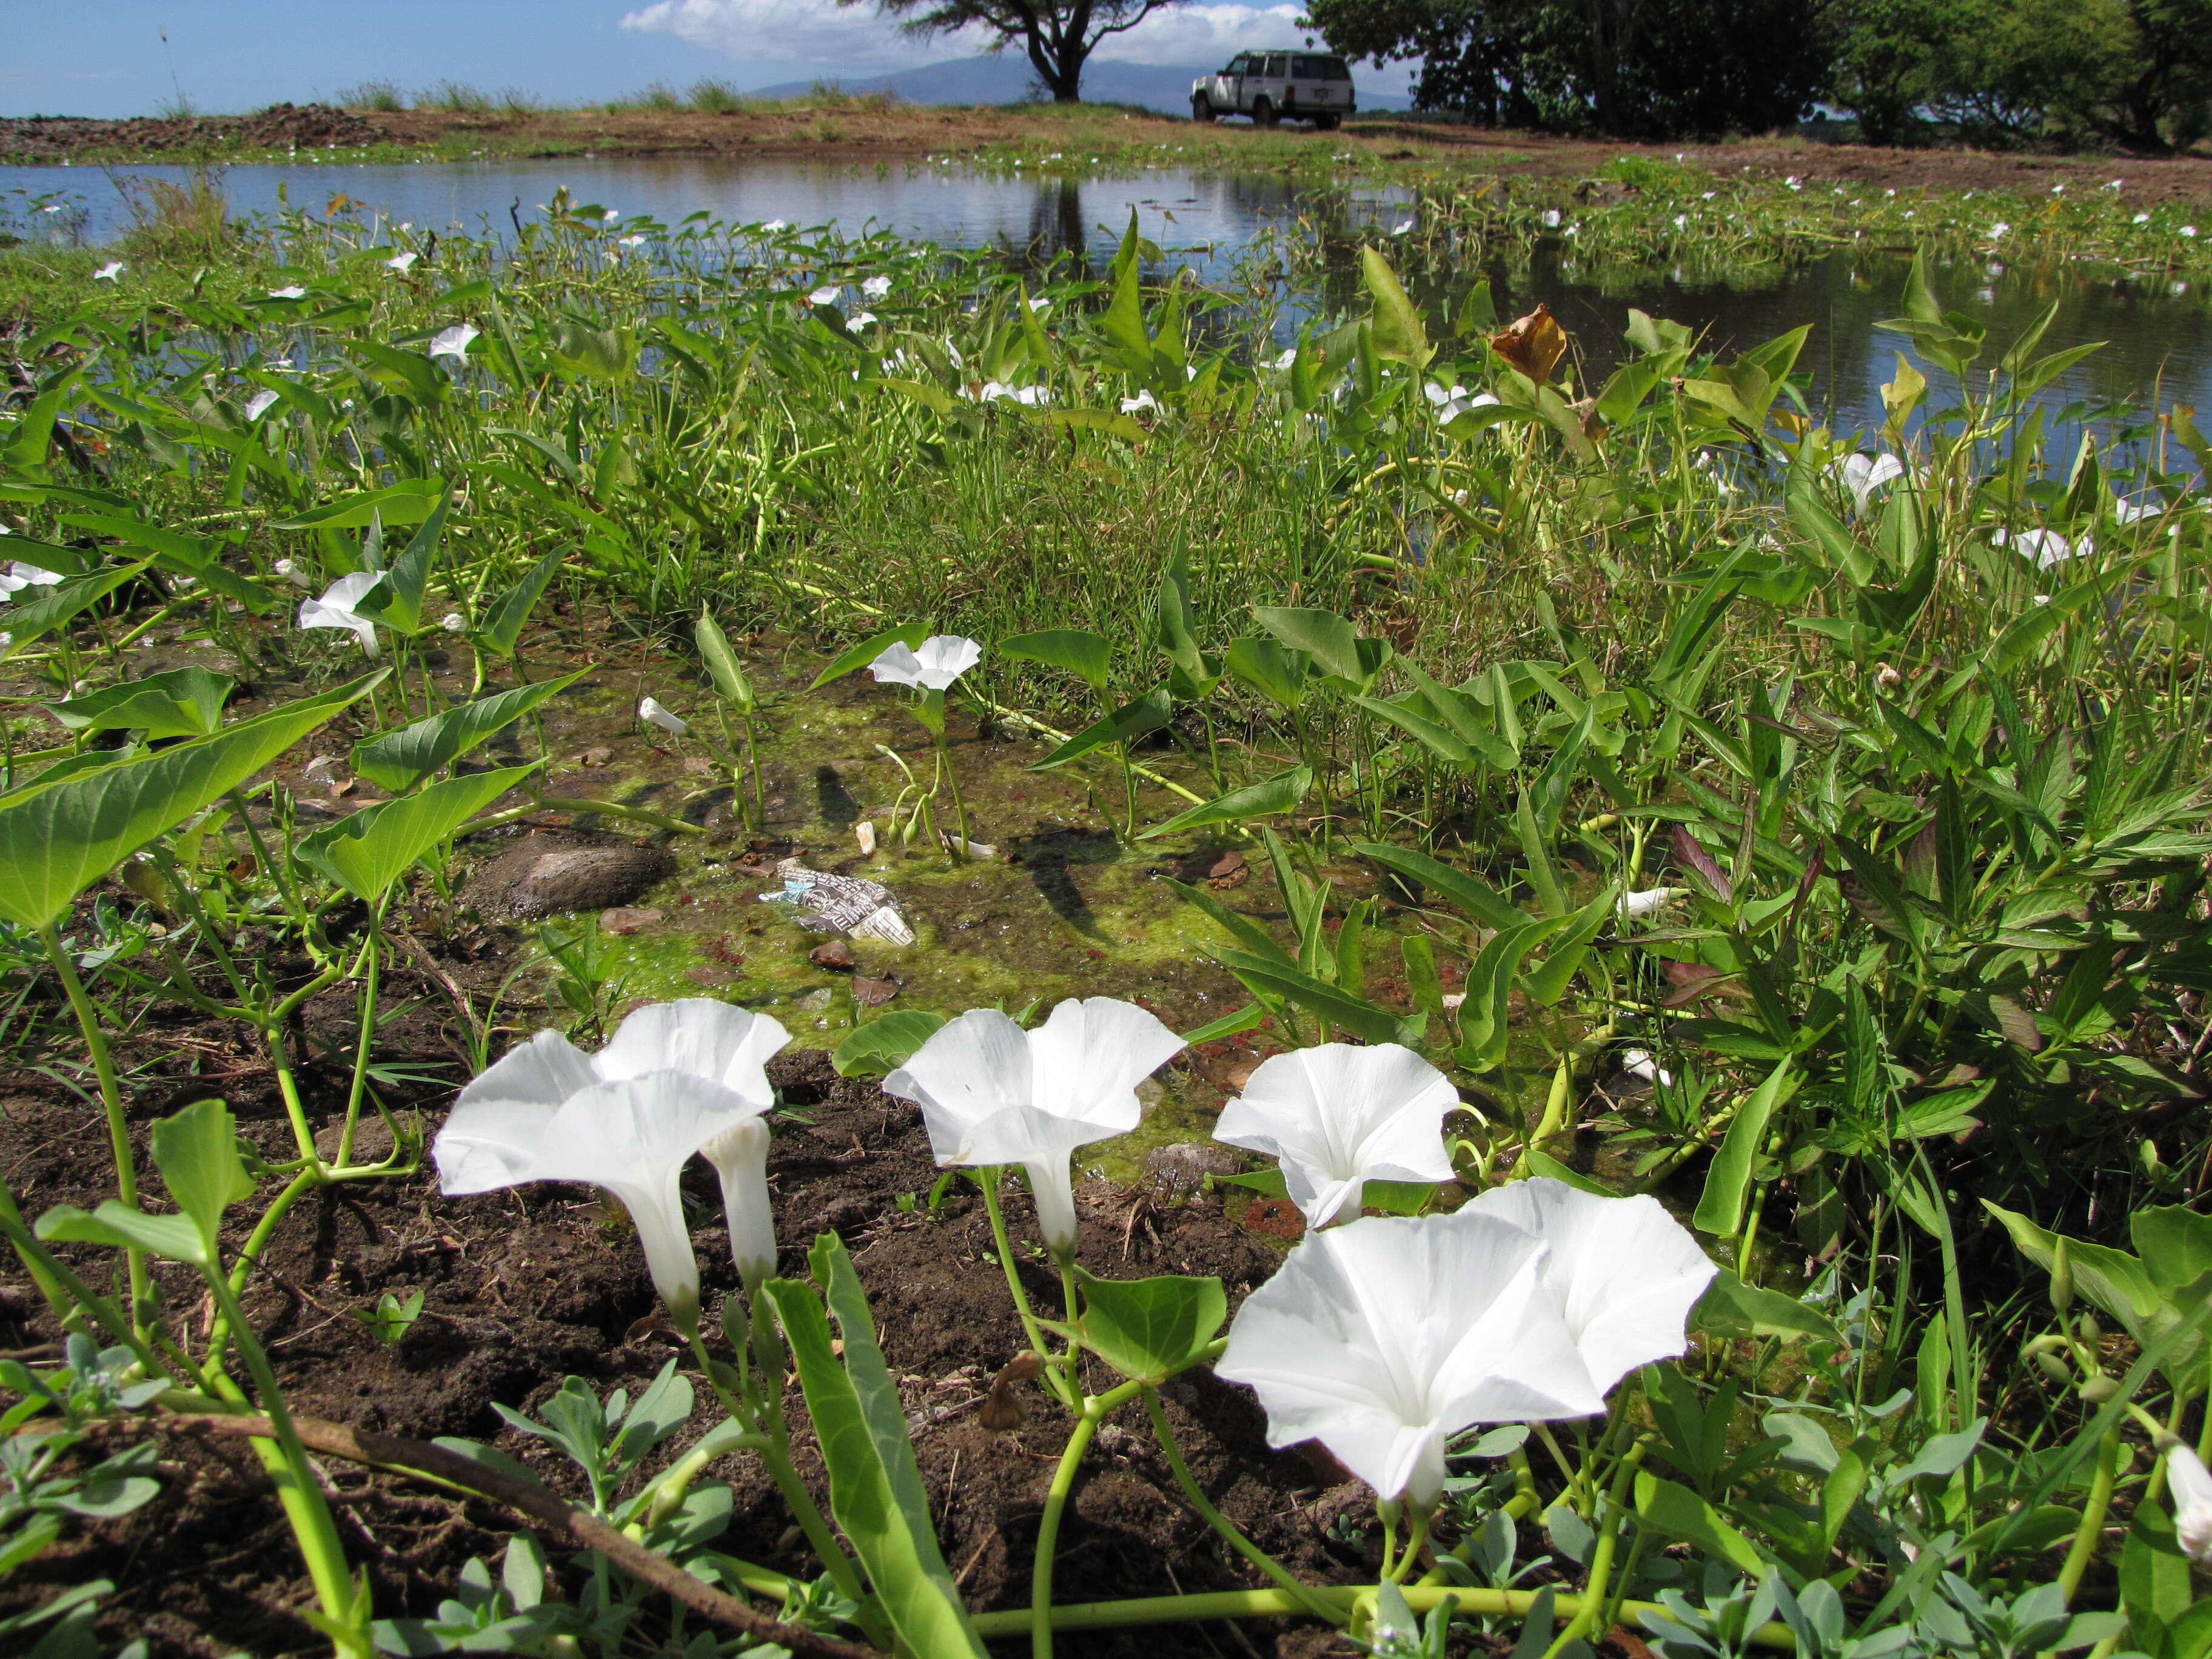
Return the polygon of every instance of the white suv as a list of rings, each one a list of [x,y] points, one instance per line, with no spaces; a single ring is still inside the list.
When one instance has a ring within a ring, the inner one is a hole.
[[[1351,72],[1340,57],[1285,51],[1239,52],[1222,71],[1194,80],[1191,94],[1193,119],[1208,123],[1227,114],[1248,113],[1257,125],[1270,126],[1283,118],[1310,118],[1320,131],[1332,130],[1357,108]]]

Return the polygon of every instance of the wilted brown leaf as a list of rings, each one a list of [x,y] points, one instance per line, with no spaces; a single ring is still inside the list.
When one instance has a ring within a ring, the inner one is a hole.
[[[1547,381],[1568,346],[1568,336],[1542,304],[1490,338],[1490,347],[1510,365],[1539,384]]]

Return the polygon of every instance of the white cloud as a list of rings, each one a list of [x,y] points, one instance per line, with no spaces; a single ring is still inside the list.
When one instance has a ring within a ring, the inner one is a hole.
[[[973,53],[984,45],[984,37],[960,34],[923,41],[910,39],[866,4],[841,7],[832,0],[657,0],[623,16],[621,27],[631,31],[672,33],[688,43],[744,61],[835,63],[858,75],[880,72]]]
[[[625,30],[672,33],[690,44],[744,61],[835,63],[856,74],[873,73],[972,54],[988,45],[989,35],[980,29],[924,39],[908,37],[866,3],[842,8],[833,0],[654,0],[622,19]],[[1239,48],[1302,44],[1310,37],[1296,25],[1304,8],[1295,3],[1261,7],[1229,3],[1178,5],[1157,13],[1133,30],[1107,37],[1097,50],[1098,58],[1149,64],[1216,65]]]
[[[1097,50],[1100,57],[1149,64],[1219,65],[1238,49],[1301,45],[1313,37],[1296,26],[1304,9],[1295,3],[1264,8],[1233,3],[1177,5],[1155,13],[1133,30],[1107,38]]]

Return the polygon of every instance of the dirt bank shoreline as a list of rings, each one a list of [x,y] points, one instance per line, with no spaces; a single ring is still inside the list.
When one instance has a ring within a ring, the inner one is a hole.
[[[2081,191],[2123,181],[2117,195],[2131,201],[2212,200],[2212,158],[2063,157],[1946,149],[1893,149],[1767,138],[1677,146],[1570,139],[1375,116],[1327,135],[1292,127],[1266,133],[1236,122],[1211,127],[1108,106],[924,106],[830,96],[732,112],[559,111],[527,113],[343,110],[320,105],[281,105],[250,116],[111,120],[51,116],[0,119],[0,163],[143,164],[201,157],[218,161],[265,161],[313,149],[332,160],[422,161],[570,155],[802,157],[845,164],[924,156],[1038,150],[1048,159],[1121,167],[1146,160],[1231,170],[1295,168],[1580,178],[1624,154],[1683,161],[1725,177],[1783,178],[1894,190]]]

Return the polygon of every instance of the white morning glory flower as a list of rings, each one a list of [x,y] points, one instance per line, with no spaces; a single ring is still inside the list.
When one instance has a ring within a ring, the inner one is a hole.
[[[1562,215],[1560,210],[1557,209],[1546,210],[1542,216],[1542,224],[1548,228],[1558,228],[1562,222]]]
[[[789,1038],[775,1020],[706,998],[648,1006],[630,1015],[597,1055],[586,1055],[557,1031],[540,1031],[465,1087],[432,1146],[444,1193],[465,1195],[548,1179],[587,1182],[613,1193],[630,1212],[654,1282],[675,1322],[688,1334],[696,1327],[699,1277],[678,1187],[682,1167],[695,1152],[708,1152],[722,1176],[733,1257],[749,1287],[774,1270],[775,1251],[763,1162],[726,1143],[767,1138],[761,1117],[775,1103],[764,1064]]]
[[[1133,1130],[1142,1118],[1135,1086],[1183,1047],[1182,1039],[1144,1009],[1109,998],[1063,1000],[1040,1027],[1026,1032],[1004,1012],[975,1009],[940,1027],[883,1085],[886,1092],[921,1106],[939,1166],[1024,1165],[1046,1243],[1063,1257],[1075,1247],[1076,1226],[1070,1158],[1076,1147]]]
[[[1466,1208],[1495,1215],[1534,1235],[1550,1248],[1539,1277],[1559,1308],[1587,1372],[1589,1389],[1601,1397],[1629,1372],[1645,1364],[1685,1352],[1686,1317],[1717,1272],[1694,1239],[1653,1197],[1607,1197],[1582,1191],[1557,1180],[1537,1177],[1490,1188]]]
[[[276,561],[273,568],[276,574],[294,585],[303,589],[308,589],[312,586],[308,579],[298,568],[295,562],[289,558],[283,558]]]
[[[365,653],[373,658],[378,654],[374,623],[355,609],[368,593],[383,580],[382,573],[358,572],[340,577],[318,599],[311,599],[302,603],[298,623],[302,629],[339,628],[355,632]]]
[[[665,708],[652,697],[647,696],[640,703],[637,713],[640,720],[678,736],[684,736],[688,731],[688,723]]]
[[[1267,1443],[1279,1449],[1316,1438],[1384,1499],[1405,1498],[1419,1510],[1431,1508],[1443,1492],[1447,1439],[1474,1423],[1585,1416],[1602,1410],[1554,1298],[1542,1288],[1546,1245],[1508,1220],[1469,1206],[1450,1215],[1372,1218],[1307,1235],[1237,1311],[1217,1375],[1255,1388],[1268,1420]]]
[[[1400,222],[1394,226],[1390,233],[1394,236],[1404,236],[1414,229],[1416,222],[1411,217]]]
[[[1626,919],[1640,919],[1659,914],[1671,899],[1687,896],[1689,890],[1663,886],[1644,890],[1624,892],[1619,902],[1619,912]]]
[[[1297,356],[1297,349],[1294,347],[1286,349],[1271,362],[1268,366],[1278,370],[1286,370],[1291,368],[1295,362]]]
[[[9,602],[15,593],[27,586],[56,585],[62,580],[60,574],[21,561],[15,561],[0,569],[0,602]]]
[[[121,272],[126,268],[124,262],[113,261],[100,267],[94,272],[94,280],[113,282],[117,281]]]
[[[2193,1449],[2177,1440],[2166,1445],[2167,1473],[2172,1493],[2177,1539],[2186,1553],[2201,1566],[2212,1566],[2212,1475]]]
[[[872,301],[880,301],[886,298],[893,285],[893,279],[887,276],[876,276],[866,279],[860,285],[860,291],[865,299]]]
[[[435,335],[430,343],[426,355],[433,358],[446,356],[465,359],[471,343],[480,336],[480,331],[471,325],[464,323],[447,327]]]
[[[852,313],[847,318],[848,327],[852,328],[858,328],[874,324],[878,319],[874,313],[861,309]]]
[[[1278,1158],[1289,1195],[1312,1229],[1358,1214],[1365,1181],[1443,1182],[1454,1174],[1439,1127],[1444,1115],[1459,1103],[1457,1092],[1444,1075],[1412,1050],[1395,1043],[1368,1047],[1331,1043],[1272,1055],[1254,1072],[1240,1097],[1224,1105],[1213,1132],[1215,1139]]]
[[[388,269],[401,274],[406,274],[420,256],[414,251],[405,251],[381,262]]]
[[[2134,216],[2130,222],[2138,226],[2148,223],[2151,216],[2148,212],[2140,212]]]
[[[269,291],[266,297],[272,300],[295,301],[305,297],[307,291],[305,288],[298,285],[292,285]]]
[[[459,635],[467,633],[467,620],[459,611],[453,611],[447,614],[441,620],[441,628],[450,635]]]
[[[2058,532],[2043,528],[2033,528],[2014,535],[2001,528],[1992,533],[1992,541],[2000,545],[2009,545],[2024,556],[2032,559],[2039,569],[2047,569],[2073,558],[2091,556],[2094,552],[2094,538],[2086,535],[2074,541]]]
[[[1134,397],[1119,399],[1120,413],[1133,414],[1146,410],[1158,411],[1161,407],[1147,388],[1141,391]]]
[[[257,392],[244,405],[245,419],[250,423],[256,422],[280,400],[276,391],[264,387]]]
[[[826,285],[811,291],[806,297],[808,303],[817,306],[827,306],[834,304],[842,297],[842,288]]]
[[[1673,1080],[1671,1073],[1659,1066],[1649,1051],[1638,1048],[1626,1049],[1620,1057],[1624,1072],[1645,1082],[1671,1086]]]
[[[1828,470],[1831,477],[1837,478],[1851,495],[1856,511],[1864,513],[1875,490],[1906,475],[1906,467],[1897,456],[1887,453],[1873,456],[1854,452],[1832,463]]]
[[[763,234],[772,234],[782,232],[790,228],[788,222],[779,218],[766,222],[758,228]]]
[[[975,641],[957,635],[935,635],[927,639],[918,649],[896,642],[878,657],[870,666],[870,672],[878,683],[903,684],[927,690],[942,690],[950,687],[959,677],[981,660],[984,648]]]
[[[2186,239],[2194,239],[2197,234],[2197,228],[2191,223],[2180,227],[2178,234]]]

